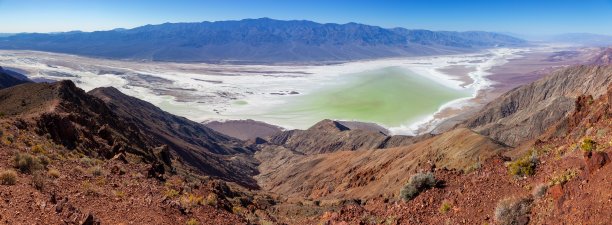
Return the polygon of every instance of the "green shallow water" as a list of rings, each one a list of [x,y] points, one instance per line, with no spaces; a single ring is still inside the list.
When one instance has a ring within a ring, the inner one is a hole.
[[[464,90],[456,90],[422,77],[407,70],[396,67],[389,67],[383,69],[348,75],[346,80],[341,83],[329,84],[322,84],[321,88],[301,96],[292,97],[292,99],[288,99],[288,103],[272,111],[268,116],[278,116],[288,120],[298,120],[305,124],[313,124],[325,118],[374,122],[392,127],[416,121],[434,113],[444,104],[453,100],[470,96],[471,92]]]

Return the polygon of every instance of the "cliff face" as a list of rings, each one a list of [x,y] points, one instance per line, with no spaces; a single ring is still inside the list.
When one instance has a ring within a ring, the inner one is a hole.
[[[589,95],[598,96],[606,92],[607,87],[612,83],[612,65],[583,65],[581,66],[574,66],[559,70],[544,78],[533,83],[519,87],[504,94],[484,107],[480,112],[465,122],[461,126],[467,127],[487,136],[511,146],[516,146],[524,141],[532,139],[543,133],[547,128],[567,116],[574,108],[574,100],[581,95]]]

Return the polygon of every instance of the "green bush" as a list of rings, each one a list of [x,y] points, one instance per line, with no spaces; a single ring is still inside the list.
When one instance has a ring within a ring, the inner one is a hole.
[[[43,168],[39,159],[29,154],[25,153],[19,153],[14,157],[14,161],[15,167],[24,173],[32,173]]]
[[[409,180],[403,187],[400,191],[400,197],[405,201],[411,200],[415,197],[421,192],[425,190],[433,187],[436,183],[435,177],[434,177],[433,173],[429,172],[430,173],[418,173],[412,176]]]
[[[597,144],[596,142],[589,138],[586,138],[582,141],[581,145],[581,149],[585,152],[590,152],[596,150]]]
[[[517,176],[530,176],[535,174],[535,170],[538,162],[538,158],[536,154],[532,154],[527,156],[510,163],[508,167],[509,173],[509,174]]]
[[[527,215],[530,211],[532,206],[533,199],[529,198],[507,198],[498,202],[494,212],[497,223],[501,225],[512,225],[517,224],[520,218]]]
[[[443,202],[439,209],[439,212],[443,214],[447,213],[452,207],[450,203],[445,201],[446,202]]]
[[[6,170],[1,172],[0,173],[0,184],[5,185],[15,185],[17,181],[17,175],[15,171],[11,170]]]

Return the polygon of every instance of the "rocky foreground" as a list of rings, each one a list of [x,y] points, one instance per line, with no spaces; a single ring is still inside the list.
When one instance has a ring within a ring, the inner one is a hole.
[[[306,130],[279,131],[267,137],[233,138],[203,125],[165,112],[149,103],[125,95],[113,88],[99,88],[86,93],[68,81],[47,84],[33,83],[0,70],[0,224],[608,224],[612,217],[608,209],[612,200],[610,155],[612,150],[612,68],[609,64],[610,50],[603,50],[591,62],[558,70],[535,82],[512,90],[487,105],[479,112],[447,132],[417,136],[391,136],[375,129],[363,129],[327,119]],[[236,122],[230,131],[240,131]]]

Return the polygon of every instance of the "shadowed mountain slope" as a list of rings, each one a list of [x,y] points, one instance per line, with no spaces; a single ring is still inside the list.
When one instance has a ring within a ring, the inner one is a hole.
[[[27,78],[24,79],[21,77],[15,72],[8,70],[3,69],[5,68],[0,67],[0,89],[6,88],[17,85],[30,82]]]
[[[241,142],[213,131],[197,123],[169,114],[146,102],[124,95],[113,88],[102,88],[92,91],[97,97],[86,93],[69,81],[62,81],[51,84],[26,84],[0,90],[0,107],[5,115],[26,118],[22,126],[33,127],[40,135],[47,135],[57,143],[84,154],[99,157],[109,158],[120,155],[125,152],[140,156],[148,163],[162,164],[169,169],[175,168],[174,160],[204,174],[235,182],[250,187],[257,187],[251,176],[257,174],[251,161],[242,156],[253,153],[247,148],[243,147]]]

